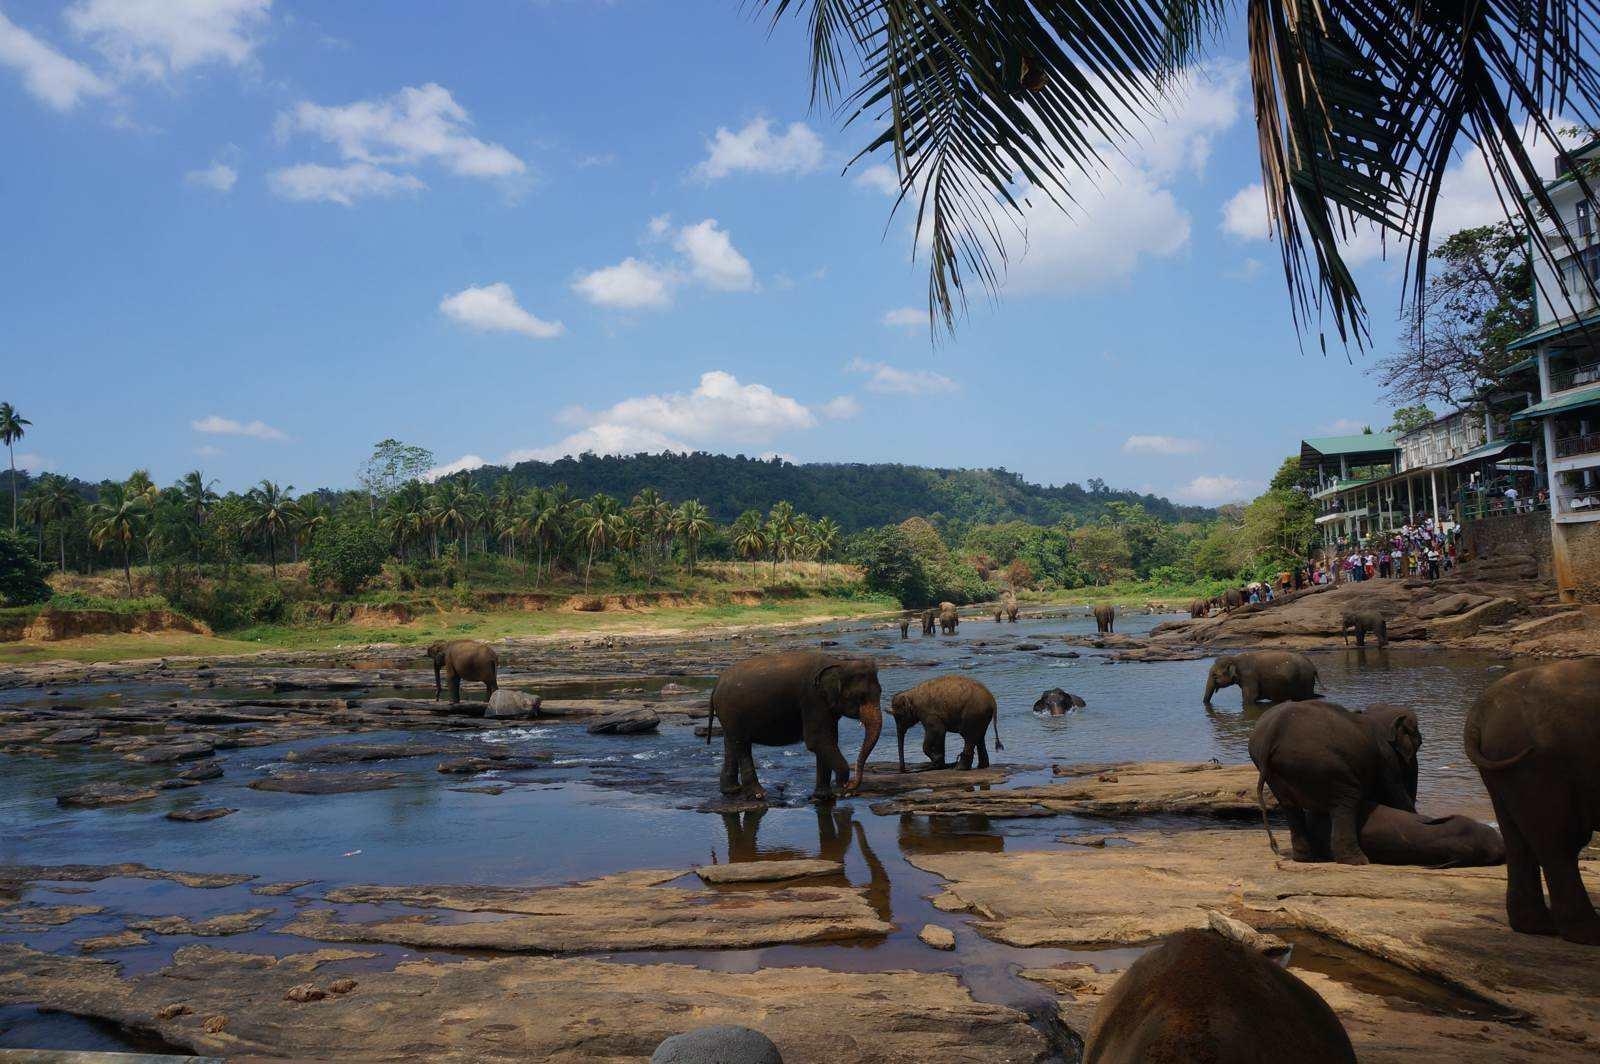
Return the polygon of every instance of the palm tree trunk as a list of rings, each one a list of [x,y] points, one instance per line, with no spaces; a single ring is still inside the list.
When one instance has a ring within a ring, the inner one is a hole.
[[[131,581],[130,549],[126,540],[123,540],[123,547],[122,551],[124,564],[125,578],[128,598],[133,598],[133,591]]]
[[[10,478],[13,497],[12,519],[13,517],[12,529],[15,533],[17,526],[18,502],[17,484],[14,455],[14,443],[7,442],[8,450],[10,457]]]
[[[60,572],[64,575],[66,570],[65,565],[65,523],[63,522],[59,532],[60,564]]]
[[[269,532],[268,536],[269,554],[269,559],[274,580],[277,579],[275,549],[275,537]]]

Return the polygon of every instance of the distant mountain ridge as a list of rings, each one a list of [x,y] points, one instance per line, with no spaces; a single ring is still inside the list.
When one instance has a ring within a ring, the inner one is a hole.
[[[473,481],[485,486],[508,473],[521,487],[550,487],[563,482],[580,498],[601,491],[625,501],[641,489],[652,486],[670,500],[700,499],[718,522],[731,522],[748,508],[766,512],[776,501],[787,500],[802,512],[834,518],[846,533],[934,514],[975,523],[1017,520],[1049,525],[1070,514],[1081,522],[1099,517],[1108,502],[1140,503],[1153,515],[1167,521],[1206,520],[1216,515],[1212,508],[1177,504],[1156,495],[1110,489],[1096,479],[1086,488],[1074,483],[1057,486],[1034,485],[1006,469],[945,469],[887,463],[791,463],[787,461],[705,453],[667,453],[624,456],[585,455],[548,462],[521,462],[509,468],[489,465],[472,471]]]

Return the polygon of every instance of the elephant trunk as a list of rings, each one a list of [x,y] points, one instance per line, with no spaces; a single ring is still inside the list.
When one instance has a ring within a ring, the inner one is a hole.
[[[1208,675],[1208,678],[1204,689],[1203,704],[1210,706],[1212,697],[1217,689],[1215,678]]]
[[[896,716],[899,771],[903,774],[907,771],[904,756],[904,744],[905,736],[910,723],[904,718]]]
[[[883,725],[883,715],[880,703],[876,701],[862,705],[859,715],[865,729],[865,734],[858,754],[855,777],[852,789],[859,788],[863,778],[868,759],[880,736]],[[903,732],[901,746],[903,754]]]

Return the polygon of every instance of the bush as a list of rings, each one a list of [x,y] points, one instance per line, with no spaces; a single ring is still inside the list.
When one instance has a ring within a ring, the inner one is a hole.
[[[33,556],[20,536],[8,531],[0,530],[0,606],[28,606],[43,602],[51,597],[52,591],[46,580],[48,567]]]
[[[929,589],[925,570],[913,547],[911,540],[899,526],[888,526],[860,534],[853,545],[853,559],[862,569],[866,587],[870,590],[891,595],[907,608],[924,605],[930,601]]]
[[[367,582],[380,574],[388,552],[386,539],[378,528],[365,522],[346,521],[333,524],[317,536],[308,553],[309,577],[314,584],[332,586],[344,595],[354,594]]]
[[[204,621],[215,630],[222,631],[247,627],[255,624],[280,622],[286,617],[288,604],[280,586],[266,579],[248,578],[219,584],[190,586],[174,604],[181,612]]]

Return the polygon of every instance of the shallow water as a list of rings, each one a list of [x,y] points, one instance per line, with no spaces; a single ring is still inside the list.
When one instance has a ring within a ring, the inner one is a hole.
[[[846,881],[867,888],[870,901],[897,929],[884,941],[739,950],[612,955],[620,963],[675,960],[730,971],[803,963],[841,970],[921,969],[955,971],[979,998],[1030,1008],[1049,996],[1014,971],[1075,960],[1109,969],[1123,968],[1138,951],[1019,950],[984,940],[961,917],[937,912],[927,901],[940,882],[906,862],[905,854],[1055,846],[1059,835],[1106,826],[1069,817],[1018,821],[873,815],[859,799],[821,808],[805,804],[815,770],[804,748],[757,749],[758,770],[778,805],[762,814],[712,814],[695,808],[716,793],[721,744],[692,736],[698,718],[668,716],[656,735],[591,736],[574,723],[538,723],[484,734],[372,732],[221,752],[224,779],[132,806],[93,811],[60,809],[54,797],[89,780],[164,780],[172,771],[71,751],[56,759],[11,757],[0,776],[0,863],[141,863],[158,868],[255,874],[255,884],[313,878],[300,900],[349,883],[545,884],[640,868],[684,869],[710,862],[821,856],[844,861]],[[1044,782],[1051,762],[1164,759],[1242,761],[1254,715],[1238,711],[1236,689],[1220,693],[1210,713],[1199,702],[1209,661],[1110,664],[1102,652],[1065,646],[1060,636],[1093,632],[1092,619],[1079,615],[1003,624],[966,620],[958,637],[899,640],[898,631],[850,626],[811,633],[847,652],[873,653],[905,661],[880,668],[885,695],[957,668],[989,685],[1001,704],[1002,761],[1046,766],[1015,781]],[[1421,804],[1425,809],[1484,808],[1482,787],[1459,751],[1460,722],[1471,699],[1498,675],[1487,658],[1398,649],[1313,653],[1329,697],[1355,708],[1387,700],[1416,707],[1423,727]],[[283,954],[314,944],[271,932],[295,911],[297,898],[250,895],[248,886],[200,891],[161,881],[115,879],[72,886],[41,884],[26,899],[37,904],[102,904],[110,911],[42,931],[21,931],[0,919],[0,940],[71,952],[75,940],[120,929],[122,913],[206,916],[262,907],[278,913],[261,932],[219,939],[151,935],[151,945],[108,954],[134,971],[159,966],[180,946],[197,942]],[[292,765],[314,771],[382,770],[404,774],[393,789],[318,797],[250,790],[249,781],[280,767],[290,749],[350,741],[402,741],[553,755],[545,769],[464,777],[440,775],[433,756],[348,766]],[[155,696],[261,697],[261,691],[122,685],[4,692],[9,704],[145,700]],[[44,1024],[35,1014],[0,1011],[0,1046],[30,1032],[85,1049],[106,1036],[102,1029]],[[1029,708],[1043,690],[1056,685],[1085,698],[1088,707],[1062,718],[1038,717]],[[237,807],[232,816],[205,823],[168,822],[165,812],[190,805]],[[939,954],[914,937],[928,921],[956,930],[958,950]],[[603,696],[625,686],[655,692],[663,679],[583,686],[583,697]],[[1165,617],[1121,617],[1118,630],[1138,635]],[[355,920],[404,910],[361,905],[343,910]],[[1015,648],[1019,642],[1082,655],[1067,660]],[[854,750],[860,729],[848,720],[840,728],[847,754]],[[893,760],[893,727],[877,750],[877,761]],[[921,761],[920,733],[911,734],[906,759]],[[508,786],[498,796],[462,790],[488,784]],[[387,959],[405,951],[378,947]]]

